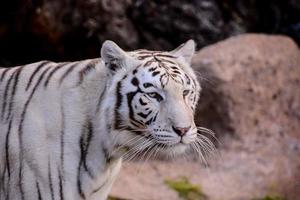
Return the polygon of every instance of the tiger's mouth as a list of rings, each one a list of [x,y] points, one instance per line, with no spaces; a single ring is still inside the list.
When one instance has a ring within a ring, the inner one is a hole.
[[[179,157],[189,157],[198,158],[204,163],[206,162],[206,158],[209,157],[217,152],[215,146],[211,140],[212,138],[206,136],[201,133],[208,133],[205,135],[212,135],[212,137],[215,138],[214,134],[211,130],[201,127],[197,127],[193,128],[189,134],[184,136],[179,136],[174,132],[170,129],[162,129],[161,132],[155,132],[154,130],[141,128],[142,129],[132,128],[127,128],[123,131],[127,131],[118,135],[124,138],[118,142],[120,144],[117,148],[119,152],[118,155],[127,161],[136,161],[159,160],[172,160]]]
[[[130,139],[127,139],[126,145],[121,145],[122,151],[121,156],[124,160],[131,161],[136,161],[159,160],[172,160],[178,157],[185,156],[195,156],[200,158],[200,160],[205,161],[205,159],[208,155],[213,154],[217,151],[213,143],[208,138],[203,135],[199,133],[195,133],[196,137],[188,142],[184,141],[184,137],[177,137],[173,136],[172,140],[162,137],[158,139],[153,136],[154,134],[148,131],[143,131],[139,130],[139,135],[136,131],[130,133],[132,134]]]

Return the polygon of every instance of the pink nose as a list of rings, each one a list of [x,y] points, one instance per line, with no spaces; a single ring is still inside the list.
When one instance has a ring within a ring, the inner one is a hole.
[[[189,130],[191,127],[192,126],[186,127],[181,128],[183,127],[176,127],[172,126],[173,129],[175,133],[176,133],[180,136],[184,136]]]

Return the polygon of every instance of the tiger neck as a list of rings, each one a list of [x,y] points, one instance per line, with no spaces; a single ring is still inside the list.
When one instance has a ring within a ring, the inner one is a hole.
[[[111,83],[110,78],[107,74],[106,68],[102,65],[97,67],[95,73],[90,74],[85,80],[81,86],[81,91],[83,100],[82,104],[86,106],[85,112],[87,121],[85,126],[87,129],[85,134],[87,138],[93,138],[95,150],[91,152],[95,152],[95,157],[99,157],[99,153],[101,152],[104,159],[102,163],[109,163],[114,160],[119,158],[112,157],[113,152],[115,148],[113,140],[114,140],[113,135],[114,136],[111,123],[113,121],[111,113],[113,112],[113,97],[114,93],[112,93],[113,88],[109,88]]]
[[[85,113],[84,116],[84,122],[82,126],[83,130],[79,139],[81,156],[81,166],[82,176],[86,177],[85,180],[89,180],[89,184],[83,185],[82,191],[90,191],[86,193],[92,194],[95,191],[102,190],[100,187],[102,184],[104,188],[113,183],[112,181],[116,175],[119,168],[121,164],[121,158],[113,156],[113,152],[115,148],[113,141],[113,135],[109,125],[111,108],[107,104],[107,98],[111,98],[111,95],[107,89],[109,80],[109,77],[104,73],[104,69],[100,67],[94,73],[90,73],[88,77],[86,77],[80,86],[75,90],[79,91],[81,101],[79,107],[82,106],[81,112]],[[80,111],[76,114],[82,115]]]

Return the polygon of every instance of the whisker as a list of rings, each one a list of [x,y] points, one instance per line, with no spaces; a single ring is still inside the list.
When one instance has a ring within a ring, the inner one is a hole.
[[[137,150],[140,151],[136,154],[139,155],[140,153],[139,160],[139,161],[143,161],[144,154],[145,156],[149,150],[150,149],[152,148],[153,143],[150,139],[147,144],[141,149]],[[147,150],[142,150],[145,149]]]
[[[139,166],[140,171],[145,165],[145,164],[148,160],[149,156],[150,156],[152,151],[154,150],[152,149],[155,149],[156,144],[152,142],[154,141],[151,139],[150,139],[152,143],[151,144],[143,153],[139,160],[142,161],[142,164],[140,165]],[[147,157],[144,159],[144,158],[146,155]]]
[[[125,160],[129,158],[133,155],[138,151],[139,151],[140,148],[148,142],[145,140],[143,141],[140,143],[139,143],[135,146],[134,146],[131,148],[126,152],[121,156],[125,159]]]
[[[218,143],[218,144],[222,145],[221,141],[217,138],[215,133],[211,130],[203,127],[197,127],[197,130],[201,132],[206,133],[213,137]]]
[[[135,150],[134,149],[139,147],[139,145],[144,145],[142,144],[146,142],[146,140],[145,139],[141,137],[141,138],[138,139],[132,143],[131,144],[132,148],[131,148],[126,152],[123,154],[123,156],[127,153],[131,153],[129,151]],[[129,146],[124,146],[127,147]]]
[[[154,160],[156,158],[157,154],[160,150],[161,149],[163,148],[160,146],[164,146],[164,144],[159,143],[157,146],[156,150],[153,156]]]
[[[203,79],[205,81],[208,83],[212,86],[215,86],[216,85],[215,81],[212,80],[203,76],[203,74],[199,73],[201,72],[195,71],[195,73],[198,78],[198,80],[199,78],[201,83]]]
[[[221,154],[220,153],[211,141],[206,137],[200,134],[199,134],[196,140],[205,152],[206,156],[211,158],[216,156],[221,157]]]
[[[194,151],[195,149],[200,159],[205,165],[206,167],[208,165],[206,160],[201,150],[202,149],[200,144],[196,142],[194,143],[192,143],[192,147],[194,148]]]
[[[152,154],[154,154],[157,149],[157,146],[159,146],[155,143],[154,142],[152,148],[151,146],[152,150],[151,149],[147,157],[146,158],[145,162],[146,162],[151,158]]]
[[[151,145],[152,141],[150,141],[145,139],[144,141],[128,151],[128,152],[123,155],[123,157],[124,159],[129,161],[132,160],[133,160],[133,159],[137,154],[142,152],[141,150],[146,148],[150,146],[148,145]]]
[[[115,149],[114,150],[112,153],[112,154],[115,153],[121,149],[125,147],[131,146],[143,139],[144,139],[144,138],[138,135],[135,136],[122,144]]]
[[[205,139],[197,138],[197,140],[196,140],[201,146],[207,156],[212,155],[210,154],[214,154],[215,151],[216,153],[216,148],[208,143],[209,142],[205,141]]]
[[[125,131],[133,131],[131,132],[140,131],[149,131],[149,129],[147,128],[133,128],[126,126],[124,126],[120,125],[121,128],[117,129],[121,131],[127,130]]]

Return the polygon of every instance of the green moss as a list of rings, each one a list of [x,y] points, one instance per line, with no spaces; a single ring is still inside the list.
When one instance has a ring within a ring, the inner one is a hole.
[[[286,199],[282,197],[277,195],[267,195],[261,198],[255,198],[251,200],[284,200]]]
[[[182,199],[187,200],[206,200],[207,198],[207,197],[202,191],[200,187],[201,186],[195,185],[190,183],[186,177],[181,177],[181,178],[174,180],[169,179],[165,180],[166,185],[177,192]]]

